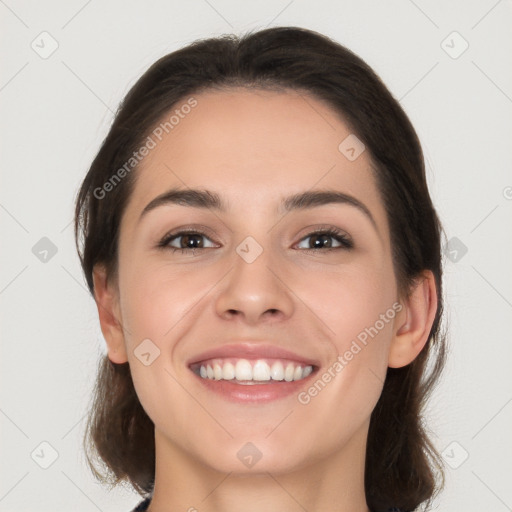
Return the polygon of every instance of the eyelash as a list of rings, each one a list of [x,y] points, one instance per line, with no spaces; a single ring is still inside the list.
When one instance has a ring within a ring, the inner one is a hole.
[[[315,235],[327,235],[333,238],[342,245],[339,247],[330,247],[317,249],[313,248],[303,249],[299,249],[302,251],[313,252],[318,253],[319,251],[346,250],[351,250],[354,246],[352,241],[338,229],[334,228],[327,228],[325,229],[321,229],[311,232],[301,239],[301,241]],[[179,250],[181,253],[190,252],[193,254],[197,251],[204,250],[209,248],[178,248],[167,245],[172,241],[184,235],[197,235],[209,238],[205,233],[191,229],[174,233],[170,233],[164,236],[157,246],[158,248],[169,249],[174,253]]]

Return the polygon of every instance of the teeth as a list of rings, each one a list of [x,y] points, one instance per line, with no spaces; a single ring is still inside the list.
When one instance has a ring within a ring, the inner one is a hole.
[[[280,381],[284,380],[284,371],[282,363],[278,362],[275,362],[272,366],[270,371],[270,375],[273,381],[274,380]]]
[[[215,362],[213,369],[214,376],[215,380],[219,380],[223,379],[223,370],[220,364],[216,363]]]
[[[314,368],[310,365],[304,366],[290,362],[283,364],[282,362],[276,361],[270,365],[264,360],[258,360],[254,362],[244,359],[238,359],[236,363],[217,361],[199,367],[199,374],[203,379],[218,380],[257,381],[284,381],[288,382],[301,380],[311,374]]]
[[[288,382],[289,382],[293,381],[294,375],[294,369],[295,369],[293,364],[289,363],[286,367],[284,374],[284,380]]]
[[[236,363],[235,370],[235,376],[236,380],[252,380],[252,367],[248,360],[241,359]]]
[[[225,380],[231,380],[235,378],[235,367],[230,363],[228,362],[224,364],[223,369],[223,377],[221,377]]]
[[[260,381],[266,381],[270,380],[270,368],[268,364],[264,361],[258,360],[252,369],[252,376],[253,380]]]

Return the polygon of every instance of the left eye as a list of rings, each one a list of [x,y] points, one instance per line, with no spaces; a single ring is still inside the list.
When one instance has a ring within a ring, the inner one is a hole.
[[[167,235],[158,243],[158,247],[163,248],[169,248],[173,251],[178,251],[185,252],[214,247],[215,245],[204,233],[196,232],[185,231]],[[339,231],[330,229],[311,233],[302,239],[301,243],[308,239],[313,243],[313,247],[298,247],[304,250],[317,252],[320,249],[349,249],[353,248],[353,244],[350,238]],[[205,246],[201,239],[210,240],[211,246]],[[181,239],[177,246],[172,244]],[[338,245],[333,245],[332,240],[335,240]]]
[[[338,248],[351,249],[353,245],[350,239],[342,233],[335,230],[329,230],[327,231],[321,231],[312,233],[303,238],[302,240],[310,239],[310,243],[313,242],[313,247],[305,247],[306,250],[316,250],[324,248],[327,249],[336,249]],[[331,239],[337,240],[338,246],[333,247]]]

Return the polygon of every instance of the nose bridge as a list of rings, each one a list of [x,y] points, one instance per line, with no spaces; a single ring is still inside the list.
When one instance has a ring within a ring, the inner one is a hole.
[[[293,308],[293,302],[287,289],[279,275],[281,266],[278,259],[270,246],[270,237],[264,234],[254,236],[249,235],[240,242],[235,248],[232,271],[227,276],[228,282],[223,289],[217,300],[217,311],[219,315],[241,315],[249,322],[254,323],[264,314],[280,315],[284,317],[291,315]],[[260,239],[261,243],[257,240],[256,236]]]

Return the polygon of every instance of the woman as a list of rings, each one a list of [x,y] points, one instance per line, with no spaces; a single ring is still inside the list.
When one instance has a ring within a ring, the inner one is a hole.
[[[428,505],[443,485],[443,463],[424,431],[421,413],[445,360],[445,340],[440,328],[442,313],[441,226],[428,191],[420,142],[405,113],[370,67],[347,49],[320,34],[302,28],[284,27],[264,30],[241,37],[229,36],[198,41],[158,60],[128,92],[77,196],[75,226],[77,246],[85,276],[95,300],[108,352],[101,361],[85,441],[90,466],[100,480],[115,484],[127,480],[144,498],[137,511],[361,511],[413,510]]]

